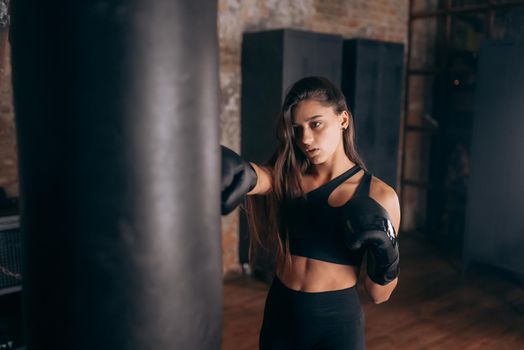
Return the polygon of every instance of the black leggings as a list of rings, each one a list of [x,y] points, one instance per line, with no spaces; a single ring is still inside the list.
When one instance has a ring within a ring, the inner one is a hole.
[[[302,292],[291,289],[284,285],[276,276],[270,288],[266,301],[263,322],[260,334],[260,350],[290,349],[297,350],[315,349],[344,350],[365,350],[364,330],[365,326],[364,316],[355,287],[335,291],[317,292]]]

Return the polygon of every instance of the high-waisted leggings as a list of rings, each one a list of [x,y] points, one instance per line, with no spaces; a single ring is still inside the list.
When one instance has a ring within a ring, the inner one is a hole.
[[[365,350],[364,330],[365,326],[364,317],[357,292],[355,287],[335,291],[315,292],[304,292],[291,289],[284,285],[276,276],[270,288],[265,304],[264,317],[259,340],[261,350],[307,350],[311,349],[334,350]]]

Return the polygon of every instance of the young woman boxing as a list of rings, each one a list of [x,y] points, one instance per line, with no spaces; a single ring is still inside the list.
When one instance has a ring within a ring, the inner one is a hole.
[[[278,147],[267,164],[261,165],[247,162],[230,149],[222,146],[222,214],[228,214],[248,196],[246,206],[250,227],[252,254],[264,248],[274,254],[276,265],[275,276],[267,296],[260,336],[260,350],[288,349],[365,349],[364,318],[356,289],[360,265],[365,255],[367,264],[366,291],[375,303],[385,302],[396,287],[399,271],[399,254],[396,234],[400,221],[400,209],[397,195],[393,189],[367,171],[355,148],[353,120],[342,92],[326,79],[319,77],[308,77],[295,82],[285,97],[277,127]]]

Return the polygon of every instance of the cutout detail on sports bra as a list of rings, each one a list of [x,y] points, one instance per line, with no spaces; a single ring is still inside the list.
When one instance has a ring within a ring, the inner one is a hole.
[[[342,208],[354,198],[363,197],[367,197],[369,193],[370,184],[372,175],[365,171],[361,178],[356,185],[354,190],[348,198],[347,193],[337,193],[337,190],[341,192],[343,191],[340,187],[344,184],[342,183],[337,187],[333,189],[330,193],[326,193],[326,199],[327,205],[331,208]],[[336,200],[331,197],[338,197]]]
[[[323,189],[327,188],[330,193],[338,186],[361,170],[360,166],[356,165],[339,175],[327,182],[309,191],[305,192],[306,197],[307,196],[313,194]]]
[[[289,242],[291,254],[334,263],[349,265],[360,265],[363,252],[359,250],[353,251],[349,250],[345,244],[343,228],[344,222],[344,206],[352,202],[350,200],[341,207],[331,207],[328,203],[328,198],[332,191],[349,178],[362,169],[358,166],[354,166],[339,176],[313,190],[306,193],[304,197],[297,197],[289,203]],[[369,183],[372,176],[366,171],[353,195],[352,199],[366,197],[369,190]]]

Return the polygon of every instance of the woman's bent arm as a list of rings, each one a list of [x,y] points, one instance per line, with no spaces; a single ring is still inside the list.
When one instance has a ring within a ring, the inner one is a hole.
[[[399,230],[401,213],[400,212],[400,205],[398,197],[393,189],[382,182],[374,178],[375,182],[372,186],[371,194],[388,212],[391,218],[392,224],[397,234]],[[381,285],[374,282],[366,275],[365,286],[366,292],[374,303],[377,304],[387,301],[395,288],[396,288],[398,281],[397,277],[386,285]]]

